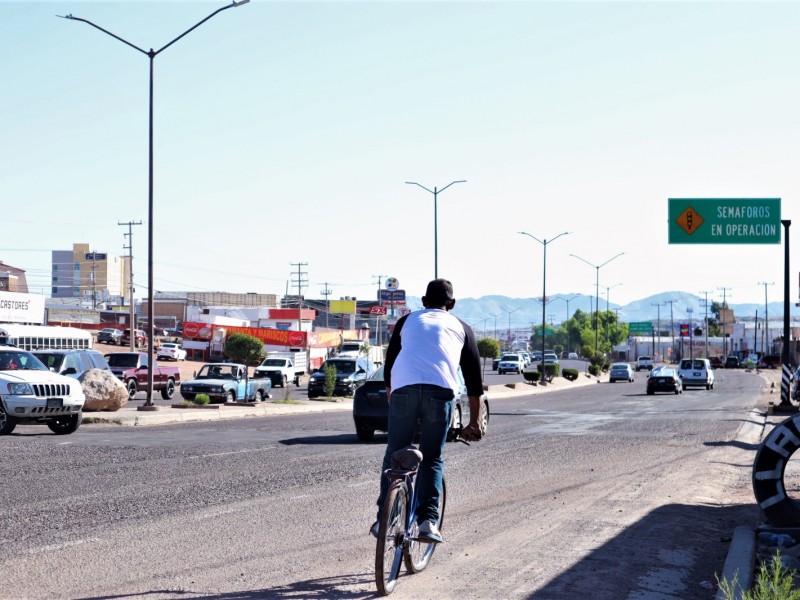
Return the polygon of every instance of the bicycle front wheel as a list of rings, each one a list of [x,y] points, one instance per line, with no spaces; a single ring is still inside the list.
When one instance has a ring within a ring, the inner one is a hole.
[[[402,482],[397,482],[390,487],[384,502],[379,527],[379,533],[376,547],[375,574],[378,592],[384,596],[393,592],[399,574],[403,553],[403,544],[407,521],[408,507],[408,494],[406,485]]]
[[[426,568],[438,544],[434,543],[424,542],[417,540],[418,530],[418,524],[415,522],[412,527],[410,540],[409,538],[404,546],[404,561],[408,572],[412,573],[416,573],[420,572]],[[437,525],[441,533],[443,526],[446,502],[446,486],[444,478],[442,478],[442,492],[439,499],[439,519]]]

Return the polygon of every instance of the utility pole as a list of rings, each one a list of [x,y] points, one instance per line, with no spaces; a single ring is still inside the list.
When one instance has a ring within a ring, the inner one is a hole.
[[[668,300],[664,300],[665,304],[669,303],[670,307],[670,321],[671,325],[670,330],[670,342],[674,352],[674,319],[673,306],[676,301],[677,300],[672,299]]]
[[[767,286],[776,284],[773,282],[759,282],[759,285],[764,285],[765,301],[764,327],[765,333],[765,344],[762,344],[762,350],[765,355],[771,354],[771,341],[769,337],[768,305],[767,292]],[[766,348],[769,346],[769,349]]]
[[[298,296],[298,331],[302,332],[302,289],[308,285],[307,272],[303,270],[303,267],[307,266],[308,262],[300,262],[298,263],[290,263],[292,266],[297,268],[296,274],[292,275],[293,279],[292,283],[297,286]]]
[[[129,280],[129,327],[131,331],[130,340],[130,352],[135,351],[135,339],[136,341],[135,330],[136,326],[135,319],[134,288],[133,281],[133,262],[132,239],[132,226],[137,225],[142,225],[142,221],[118,222],[118,226],[128,226],[128,233],[122,234],[128,238],[128,245],[123,245],[123,249],[128,250]]]
[[[723,343],[723,348],[725,357],[729,356],[728,355],[727,338],[727,329],[726,325],[725,316],[727,311],[726,295],[728,291],[732,291],[732,288],[718,287],[717,290],[721,290],[723,293],[723,301],[721,311],[726,311],[726,312],[721,312],[723,331],[722,329]]]
[[[376,318],[376,342],[378,347],[382,348],[382,325],[383,315],[377,313]],[[380,275],[373,275],[373,279],[376,279],[378,288],[377,298],[379,307],[382,307],[381,290],[381,286],[382,282],[387,276],[378,274]]]
[[[689,358],[694,358],[693,353],[693,325],[692,318],[693,308],[687,306],[686,311],[689,317],[689,331],[690,347],[690,351]]]
[[[700,293],[705,295],[704,303],[705,313],[705,347],[706,349],[705,358],[709,358],[709,354],[708,331],[709,327],[708,316],[708,291],[701,291]]]
[[[662,303],[651,303],[651,306],[657,306],[657,334],[658,344],[654,347],[653,358],[654,362],[655,362],[658,349],[660,349],[660,307],[666,305],[666,302]]]
[[[325,288],[319,292],[325,297],[326,305],[326,328],[330,327],[329,326],[329,315],[330,313],[328,301],[328,296],[332,295],[332,291],[329,287],[327,282],[324,283]]]
[[[96,251],[93,250],[91,253],[91,273],[92,295],[92,310],[96,310],[97,306],[96,297],[96,279],[95,274],[96,264],[95,259]]]

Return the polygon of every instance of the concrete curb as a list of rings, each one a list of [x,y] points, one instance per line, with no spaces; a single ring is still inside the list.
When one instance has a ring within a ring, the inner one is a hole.
[[[741,600],[743,593],[752,587],[755,564],[756,541],[755,530],[750,526],[743,525],[736,527],[726,558],[720,579],[720,581],[725,581],[732,585],[736,582],[734,600]],[[720,588],[715,595],[716,600],[726,600],[726,596]]]

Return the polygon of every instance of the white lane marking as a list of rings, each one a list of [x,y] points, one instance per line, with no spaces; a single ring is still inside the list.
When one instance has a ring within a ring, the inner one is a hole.
[[[36,554],[60,550],[66,548],[73,547],[88,543],[96,543],[102,541],[98,538],[88,538],[82,539],[55,544],[48,545],[38,548],[32,548],[27,551],[28,554]]]

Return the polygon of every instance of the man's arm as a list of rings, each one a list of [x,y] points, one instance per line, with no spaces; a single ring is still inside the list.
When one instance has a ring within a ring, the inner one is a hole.
[[[480,422],[481,397],[483,393],[483,386],[480,355],[474,333],[470,326],[462,322],[465,333],[465,340],[460,359],[460,364],[464,377],[470,404],[470,423],[462,430],[462,436],[469,441],[477,441],[481,439],[484,433],[481,428]]]

